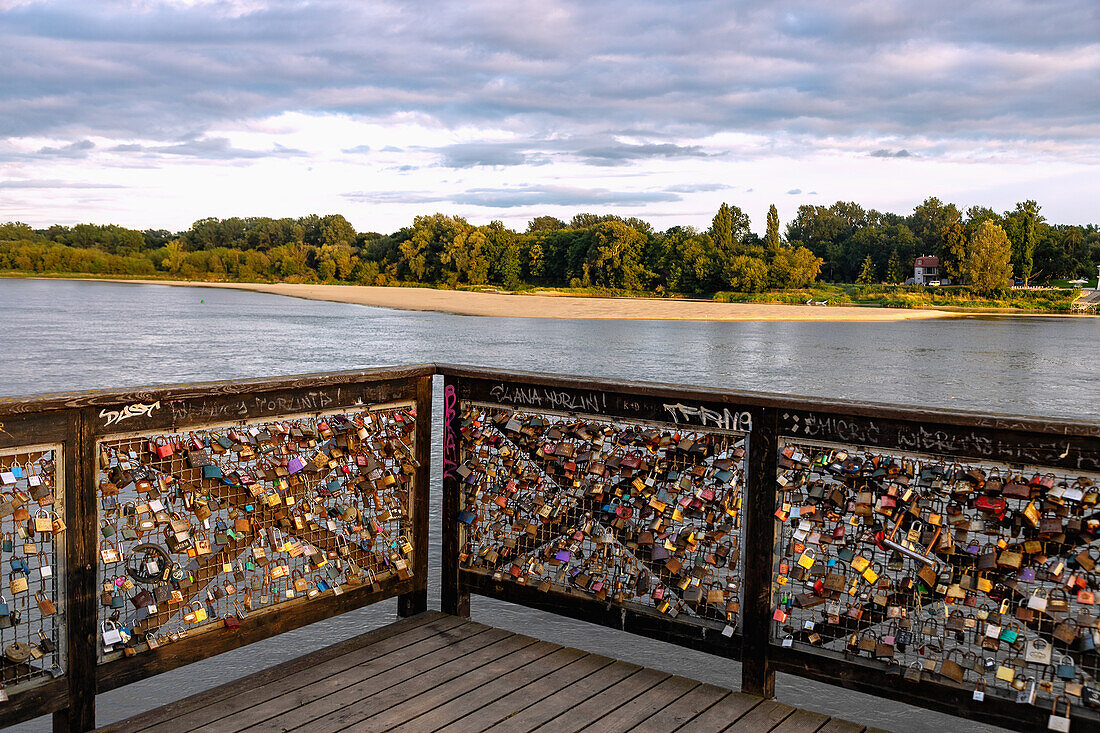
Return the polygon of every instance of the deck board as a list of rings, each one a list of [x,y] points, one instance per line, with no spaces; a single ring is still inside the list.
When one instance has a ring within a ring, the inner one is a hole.
[[[647,733],[730,731],[790,733],[860,733],[864,726],[591,653],[569,648],[431,611],[367,633],[291,661],[99,729],[113,733],[277,733],[296,730],[317,733],[392,731],[427,733],[526,733],[537,729],[554,733],[640,731]]]
[[[614,663],[612,659],[598,655],[583,653],[581,658],[565,667],[547,675],[524,687],[510,692],[496,701],[479,709],[476,718],[469,720],[460,719],[439,729],[438,733],[462,733],[468,730],[485,730],[522,710],[551,696],[560,691],[597,674]],[[412,731],[418,731],[423,729],[413,727]]]

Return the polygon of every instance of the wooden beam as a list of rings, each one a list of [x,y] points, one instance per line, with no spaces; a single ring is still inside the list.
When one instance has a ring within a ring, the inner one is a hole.
[[[773,408],[754,413],[754,429],[750,435],[744,499],[745,516],[744,529],[744,599],[742,629],[744,640],[742,648],[742,692],[766,698],[774,697],[774,671],[770,668],[771,594],[775,540],[775,494],[778,458],[777,414]]]

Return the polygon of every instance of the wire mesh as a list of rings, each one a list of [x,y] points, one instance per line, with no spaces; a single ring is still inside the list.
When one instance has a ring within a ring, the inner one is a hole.
[[[463,487],[460,526],[464,528],[460,559],[462,566],[544,591],[575,593],[607,602],[680,618],[733,633],[740,623],[741,508],[745,450],[744,434],[509,410],[469,404],[463,406],[460,426],[462,458],[455,472]]]
[[[1066,695],[1076,705],[1096,706],[1095,688],[1100,662],[1095,649],[1100,642],[1096,598],[1100,553],[1095,546],[1099,527],[1097,476],[896,452],[867,452],[856,447],[787,442],[780,449],[776,518],[781,521],[773,586],[773,637],[784,646],[828,649],[873,661],[905,683],[930,680],[970,690],[975,700],[998,697],[1049,707],[1055,697]]]
[[[59,447],[0,451],[0,556],[7,577],[0,594],[0,683],[5,691],[29,687],[63,673],[65,661],[63,623],[64,604],[63,571],[65,525],[62,489],[59,485],[57,465]]]
[[[100,443],[100,527],[99,554],[101,662],[136,654],[196,633],[234,627],[247,615],[269,612],[318,597],[342,594],[347,588],[368,585],[380,590],[413,576],[409,494],[414,487],[415,413],[410,405],[391,406],[190,431],[114,438]]]

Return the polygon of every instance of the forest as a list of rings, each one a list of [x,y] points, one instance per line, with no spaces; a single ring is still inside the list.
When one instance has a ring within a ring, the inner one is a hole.
[[[478,227],[461,217],[438,214],[416,216],[411,224],[393,233],[358,232],[341,214],[295,218],[242,217],[201,219],[183,232],[129,229],[115,225],[83,224],[36,229],[16,221],[0,225],[0,271],[259,281],[358,283],[371,285],[426,284],[448,287],[490,286],[513,290],[534,287],[575,288],[618,292],[697,295],[723,292],[746,293],[804,288],[815,282],[898,284],[910,277],[915,256],[938,255],[941,274],[955,283],[988,282],[984,290],[996,290],[1011,277],[1033,284],[1093,275],[1100,260],[1100,229],[1095,225],[1063,225],[1046,222],[1036,201],[1025,201],[1002,213],[983,207],[960,208],[930,197],[907,215],[880,212],[849,201],[826,206],[801,206],[781,233],[777,208],[771,206],[761,235],[753,232],[749,217],[736,205],[722,204],[705,232],[686,225],[658,231],[642,219],[580,213],[567,222],[547,215],[532,219],[523,232],[510,229],[497,220]]]

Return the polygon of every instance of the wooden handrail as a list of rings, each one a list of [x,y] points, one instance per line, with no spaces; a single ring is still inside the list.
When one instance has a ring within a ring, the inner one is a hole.
[[[94,727],[95,691],[101,692],[396,594],[401,616],[425,610],[428,531],[428,486],[436,479],[443,484],[441,605],[443,611],[468,617],[471,591],[741,660],[743,690],[770,697],[777,670],[1009,727],[1027,729],[1046,721],[1044,710],[1006,700],[980,705],[969,702],[965,690],[931,681],[905,686],[883,675],[883,666],[818,649],[781,647],[772,637],[777,451],[784,442],[801,441],[862,446],[870,450],[897,451],[1094,472],[1100,471],[1100,421],[993,414],[690,386],[497,369],[441,363],[411,365],[255,379],[46,394],[26,398],[0,397],[0,449],[24,445],[62,444],[66,531],[64,576],[68,665],[65,676],[21,693],[0,706],[0,725],[55,711],[55,730],[85,731]],[[98,442],[122,433],[189,430],[204,424],[270,420],[289,414],[314,414],[364,405],[364,395],[402,395],[417,406],[416,485],[424,488],[411,498],[415,579],[385,589],[302,604],[246,619],[237,632],[98,665],[98,563]],[[743,513],[744,553],[737,571],[741,580],[741,625],[731,634],[578,595],[548,594],[472,571],[459,563],[461,483],[453,471],[461,448],[461,401],[539,413],[579,415],[627,424],[671,426],[683,430],[729,430],[747,437]],[[429,434],[438,426],[444,437],[444,475],[432,476]],[[1100,718],[1074,705],[1074,729],[1098,729]],[[432,417],[432,378],[444,378],[444,412]]]

